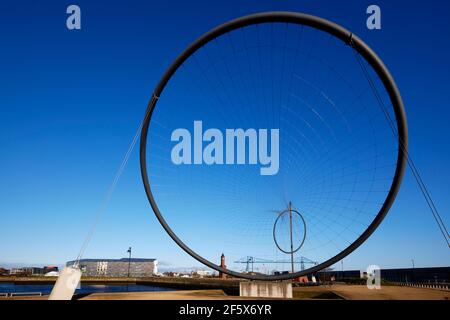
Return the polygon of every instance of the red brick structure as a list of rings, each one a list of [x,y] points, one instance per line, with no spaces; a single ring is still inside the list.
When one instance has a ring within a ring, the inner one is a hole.
[[[295,282],[304,283],[308,283],[309,281],[307,276],[303,276],[295,278],[294,279]]]
[[[223,253],[222,253],[221,257],[221,261],[220,266],[221,267],[225,269],[226,269],[225,261],[225,257]],[[221,272],[219,272],[219,278],[224,279],[226,278],[226,274]]]

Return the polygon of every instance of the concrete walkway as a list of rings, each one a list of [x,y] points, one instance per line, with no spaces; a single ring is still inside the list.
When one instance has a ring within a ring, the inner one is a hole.
[[[450,291],[446,291],[434,289],[394,286],[383,286],[378,290],[374,289],[370,290],[365,285],[340,285],[333,289],[332,291],[346,299],[353,300],[448,300],[450,297]]]
[[[231,300],[239,297],[228,296],[221,290],[182,290],[180,291],[174,291],[152,292],[135,292],[113,293],[97,293],[91,294],[81,298],[80,300]]]
[[[442,290],[421,288],[397,286],[382,286],[380,290],[374,289],[369,289],[363,285],[333,285],[329,286],[307,287],[298,287],[293,289],[299,292],[330,291],[347,300],[450,300],[450,291],[446,291]]]

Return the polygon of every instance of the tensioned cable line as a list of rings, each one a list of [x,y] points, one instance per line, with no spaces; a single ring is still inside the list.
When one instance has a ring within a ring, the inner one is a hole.
[[[79,266],[78,265],[92,238],[97,226],[107,209],[117,185],[120,178],[125,168],[133,150],[140,135],[142,128],[143,124],[149,113],[147,112],[144,120],[140,124],[128,148],[116,173],[112,182],[109,187],[105,197],[100,208],[95,216],[95,220],[85,239],[77,257],[75,261],[75,266]]]
[[[436,222],[446,242],[448,247],[450,247],[450,237],[442,218],[438,211],[430,194],[423,180],[420,175],[418,170],[414,163],[414,162],[404,144],[404,142],[400,137],[399,141],[400,147],[402,151],[405,155],[408,164],[419,187]],[[379,93],[365,66],[361,60],[360,56],[356,50],[354,50],[355,55],[356,59],[360,66],[371,87],[378,102],[388,122],[395,137],[399,138],[398,134],[391,117],[379,94]]]

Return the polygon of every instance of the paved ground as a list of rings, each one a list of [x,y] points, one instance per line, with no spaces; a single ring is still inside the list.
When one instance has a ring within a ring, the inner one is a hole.
[[[298,299],[326,299],[339,297],[350,300],[450,300],[450,291],[432,289],[392,286],[384,286],[379,290],[369,290],[366,286],[360,285],[334,285],[332,286],[306,287],[300,287],[294,288],[294,297]],[[221,290],[184,290],[180,291],[150,292],[99,293],[91,294],[80,298],[80,300],[102,300],[106,299],[111,300],[234,300],[247,299],[234,296],[228,296]],[[44,296],[42,297],[15,297],[11,299],[22,300],[20,299],[44,300],[48,298]]]
[[[378,290],[374,289],[370,290],[365,286],[347,286],[343,285],[333,290],[333,291],[346,299],[352,300],[356,299],[365,300],[369,299],[370,300],[449,300],[450,296],[450,292],[434,289],[419,288],[395,286],[383,286]]]
[[[118,293],[97,293],[86,296],[79,300],[102,300],[106,299],[113,300],[229,300],[238,299],[241,297],[228,296],[221,290],[184,290],[182,291],[176,291],[154,292],[140,292]]]
[[[365,285],[334,285],[330,286],[311,287],[299,288],[294,288],[294,291],[304,292],[313,291],[324,291],[328,290],[347,300],[450,300],[450,291],[446,291],[434,289],[419,288],[396,286],[383,286],[378,290],[374,289],[370,290]]]

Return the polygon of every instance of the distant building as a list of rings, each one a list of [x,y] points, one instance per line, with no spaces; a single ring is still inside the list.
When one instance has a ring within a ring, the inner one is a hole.
[[[44,273],[44,268],[34,267],[27,267],[23,268],[25,271],[26,275],[43,275]]]
[[[320,271],[316,273],[317,278],[322,281],[336,281],[352,279],[360,279],[364,277],[363,273],[362,275],[360,270],[350,270],[340,271],[329,270],[325,271]]]
[[[209,270],[197,270],[192,273],[192,276],[197,277],[210,277],[214,275],[214,272]]]
[[[388,281],[395,282],[403,282],[426,283],[450,283],[450,267],[430,267],[428,268],[413,268],[391,269],[381,269],[381,278]]]
[[[9,270],[4,268],[0,267],[0,275],[5,275],[9,274]]]
[[[94,277],[128,277],[128,273],[130,277],[149,277],[157,274],[157,266],[158,262],[156,259],[126,258],[120,259],[82,259],[78,262],[83,275]],[[73,266],[76,261],[68,261],[65,266]]]
[[[43,272],[44,274],[50,272],[59,272],[59,268],[57,266],[53,266],[49,265],[51,266],[46,266],[43,268]]]
[[[58,267],[54,266],[47,266],[43,267],[28,267],[12,268],[10,271],[10,275],[21,276],[39,276],[47,274],[49,272],[58,272]]]
[[[450,267],[430,267],[428,268],[409,268],[387,269],[381,269],[381,279],[386,281],[395,282],[401,282],[405,283],[409,282],[416,283],[450,283]],[[335,281],[366,278],[368,273],[357,270],[341,271],[330,271],[318,271],[316,274],[321,281]]]
[[[27,273],[27,272],[26,268],[11,268],[10,271],[10,275],[20,276],[21,275],[26,275]]]

